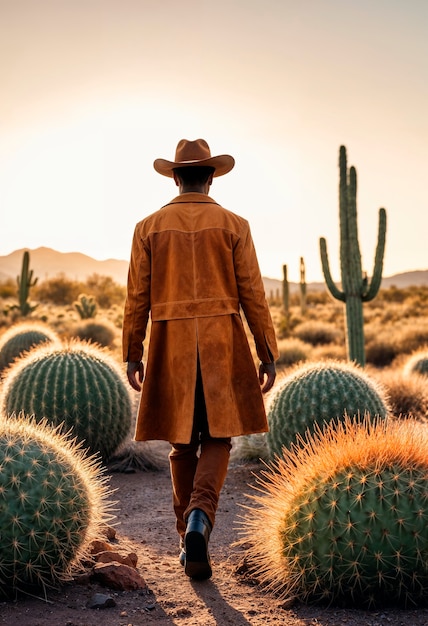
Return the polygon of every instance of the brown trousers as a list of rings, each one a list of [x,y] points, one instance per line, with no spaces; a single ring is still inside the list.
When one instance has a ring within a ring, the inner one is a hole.
[[[200,371],[198,362],[198,372],[195,393],[195,404],[192,437],[189,444],[173,444],[169,456],[173,497],[173,505],[176,518],[176,528],[182,538],[185,534],[186,520],[191,511],[196,508],[204,511],[213,527],[220,494],[227,472],[231,447],[231,438],[212,438],[209,433],[204,396]]]

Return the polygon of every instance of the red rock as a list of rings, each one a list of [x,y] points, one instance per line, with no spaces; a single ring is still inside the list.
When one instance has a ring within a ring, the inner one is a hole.
[[[135,553],[121,554],[114,550],[98,552],[94,557],[96,562],[101,562],[106,563],[114,561],[135,568],[137,564],[138,558]]]
[[[146,589],[147,585],[144,579],[135,568],[115,561],[109,563],[96,563],[93,569],[93,578],[101,584],[109,588],[121,590],[127,590]]]
[[[107,542],[100,540],[95,540],[90,543],[89,549],[91,554],[97,554],[100,552],[108,551],[112,551],[113,547]]]

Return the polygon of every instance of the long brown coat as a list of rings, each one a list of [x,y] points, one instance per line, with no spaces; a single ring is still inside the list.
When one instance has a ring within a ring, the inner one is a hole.
[[[239,216],[223,208],[207,195],[198,193],[183,193],[165,206],[136,225],[132,246],[123,327],[123,361],[141,361],[149,314],[152,320],[148,356],[135,436],[137,440],[157,439],[177,443],[188,443],[191,436],[198,354],[200,363],[210,434],[214,437],[226,437],[267,431],[265,410],[258,377],[240,314],[242,308],[254,338],[258,357],[264,362],[273,362],[278,356],[275,336],[248,222]]]

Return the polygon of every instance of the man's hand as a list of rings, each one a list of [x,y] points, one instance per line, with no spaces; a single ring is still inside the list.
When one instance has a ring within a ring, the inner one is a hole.
[[[268,392],[272,387],[275,381],[276,375],[276,371],[275,362],[269,363],[260,363],[259,370],[259,379],[260,385],[263,385],[262,389],[262,393]],[[264,381],[266,375],[267,377],[266,383]]]
[[[140,362],[128,362],[127,367],[127,376],[129,383],[133,389],[137,391],[141,391],[141,384],[144,378],[144,367],[143,363],[139,361]]]

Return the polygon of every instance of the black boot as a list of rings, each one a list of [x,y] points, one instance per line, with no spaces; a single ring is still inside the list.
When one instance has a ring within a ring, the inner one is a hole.
[[[181,538],[180,541],[180,546],[179,544],[180,550],[179,561],[180,565],[184,566],[185,565],[186,555],[184,543],[184,538]]]
[[[186,558],[185,561],[185,574],[190,577],[201,580],[211,578],[212,572],[208,550],[208,544],[211,531],[211,525],[207,516],[201,509],[193,509],[188,517],[184,541]]]

